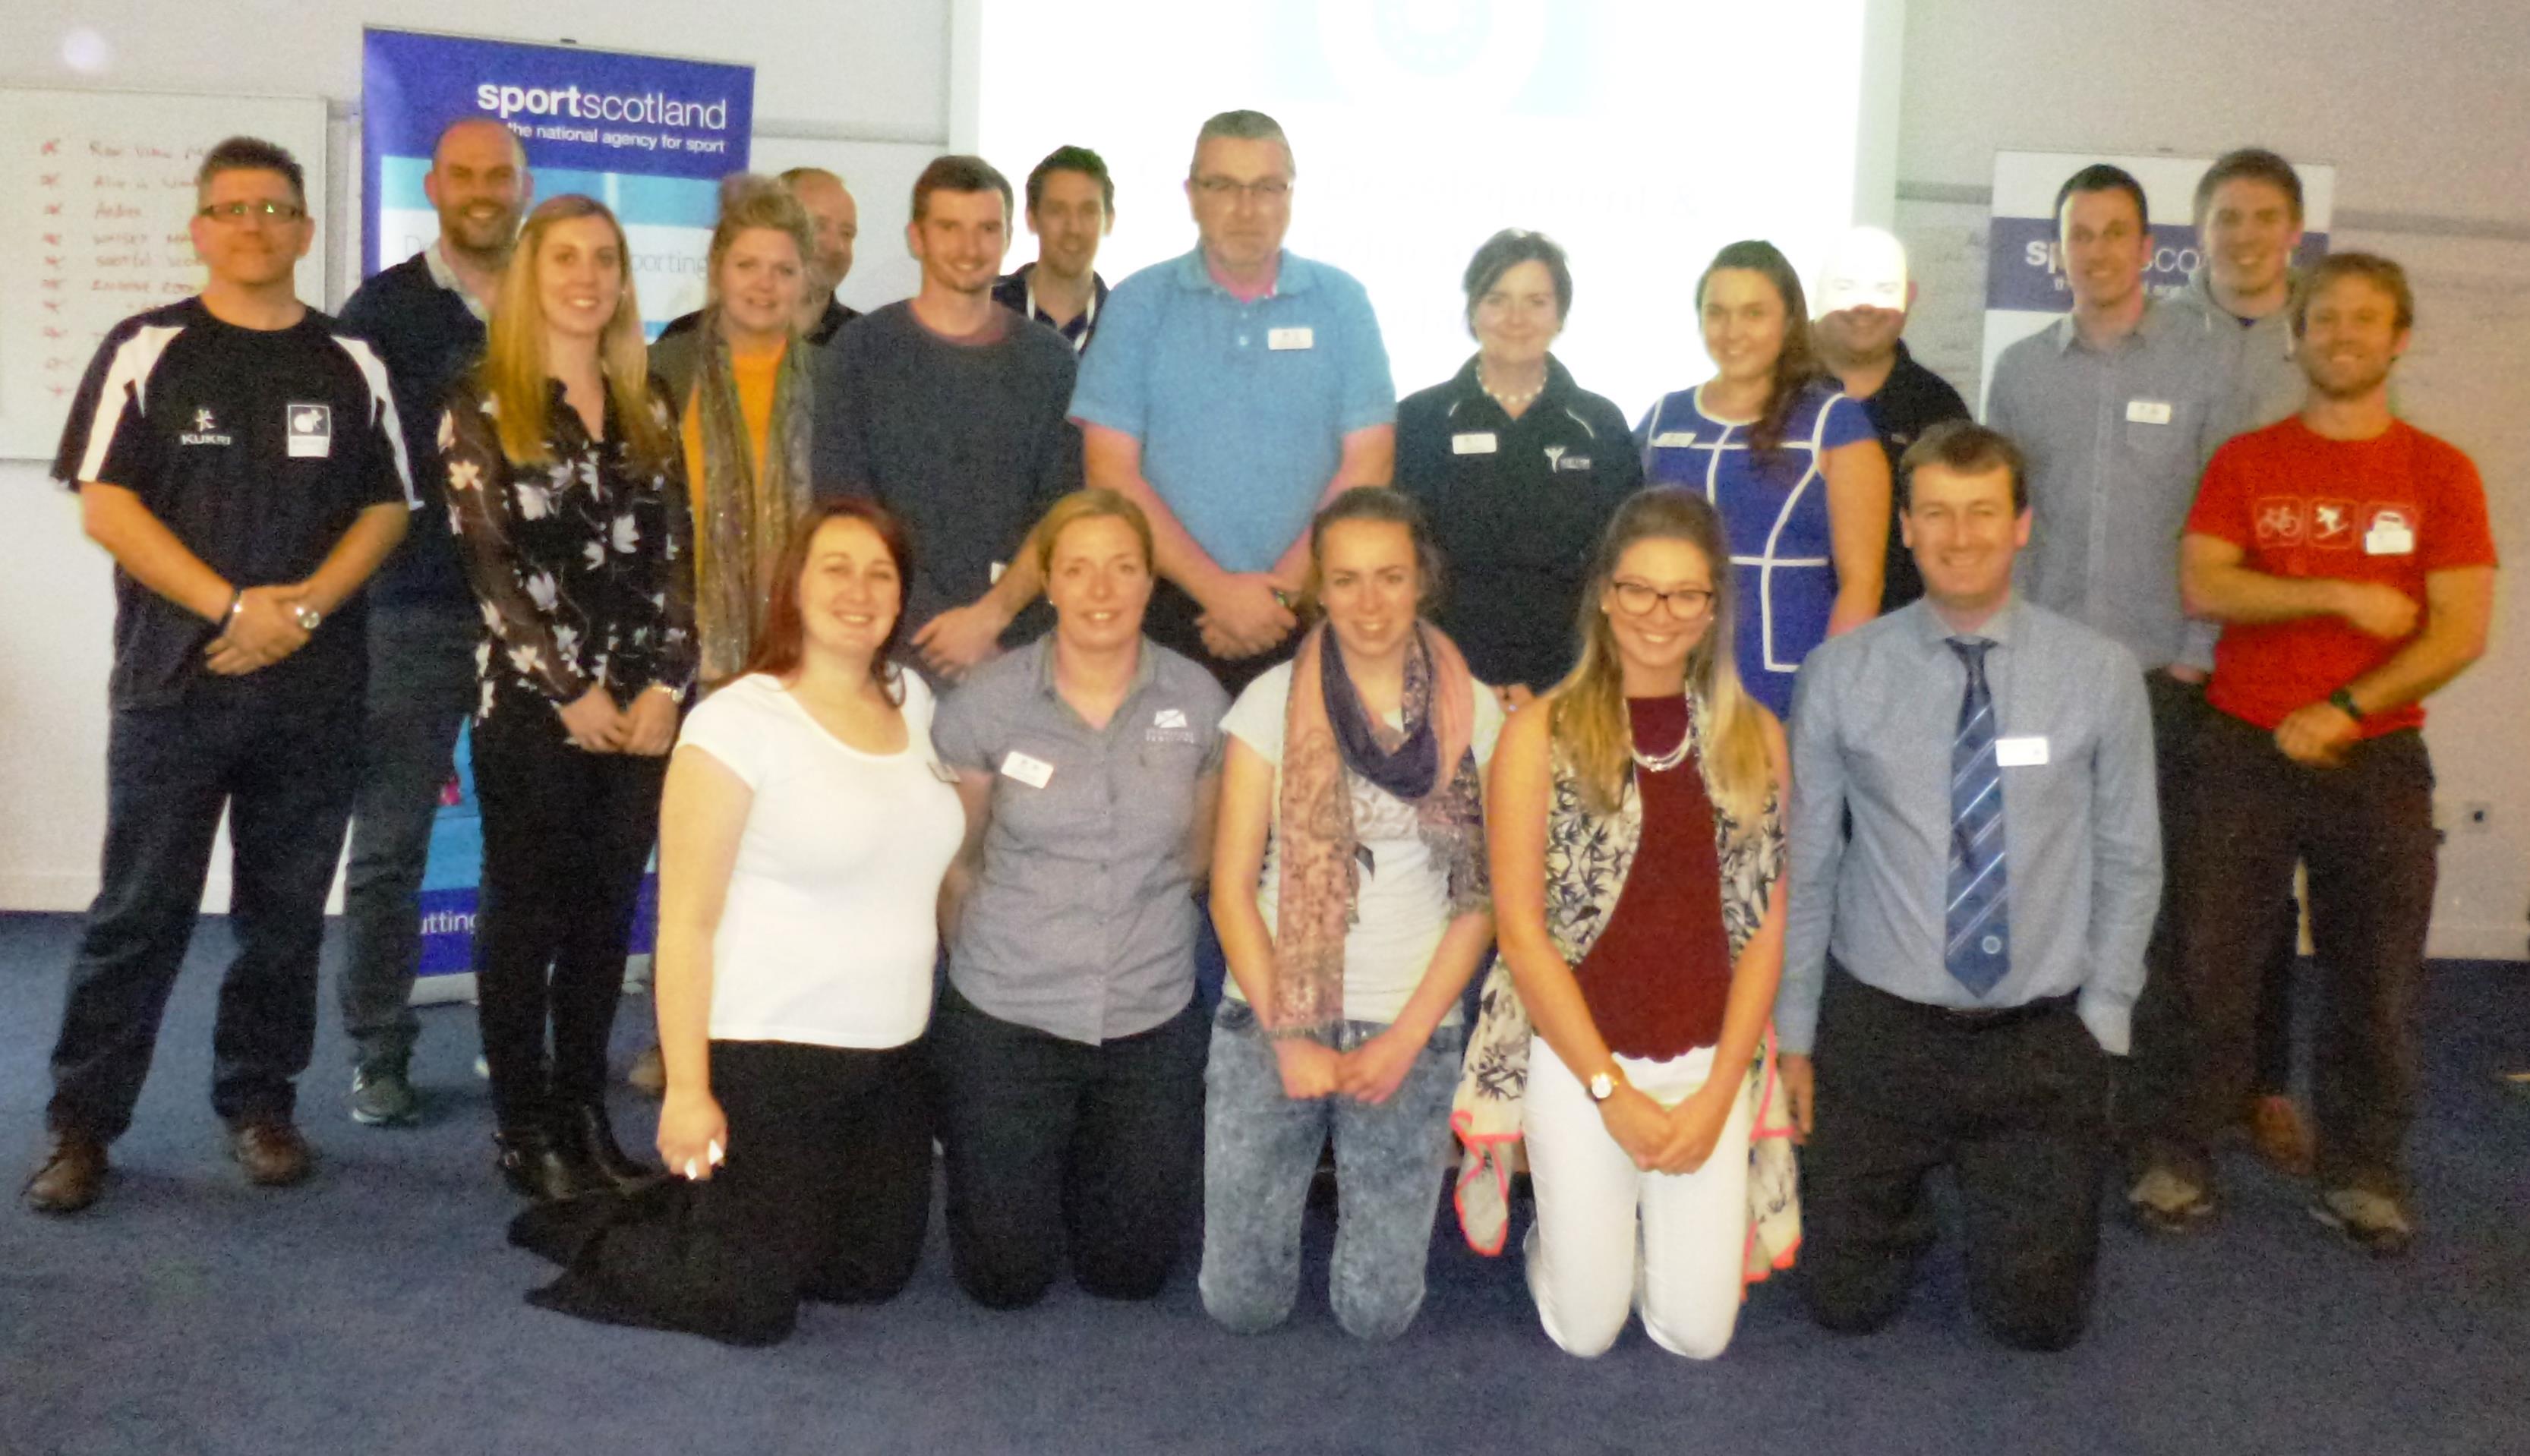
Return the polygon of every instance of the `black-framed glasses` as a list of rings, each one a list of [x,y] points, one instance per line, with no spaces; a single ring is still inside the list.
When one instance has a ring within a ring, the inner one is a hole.
[[[1700,615],[1709,608],[1715,597],[1713,589],[1702,587],[1681,587],[1664,591],[1639,581],[1618,580],[1611,585],[1617,606],[1628,616],[1647,617],[1657,606],[1666,603],[1674,617],[1687,619]]]
[[[292,202],[264,200],[260,201],[232,201],[201,206],[196,215],[223,222],[238,223],[250,219],[278,223],[297,221],[306,216],[306,209]]]
[[[1269,178],[1243,183],[1221,175],[1195,178],[1192,185],[1205,195],[1219,199],[1234,199],[1241,195],[1250,196],[1261,202],[1278,202],[1288,197],[1292,186],[1289,180]]]

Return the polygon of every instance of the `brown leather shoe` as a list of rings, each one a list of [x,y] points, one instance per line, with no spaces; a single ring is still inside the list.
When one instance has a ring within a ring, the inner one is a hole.
[[[248,1181],[259,1186],[274,1187],[289,1186],[306,1179],[312,1167],[312,1154],[302,1134],[290,1122],[277,1119],[259,1119],[237,1124],[231,1131],[230,1154],[241,1164]]]
[[[98,1197],[108,1164],[104,1144],[83,1132],[65,1130],[53,1132],[48,1156],[24,1188],[23,1198],[29,1210],[64,1215],[87,1209]]]
[[[2310,1175],[2314,1164],[2313,1141],[2293,1101],[2285,1095],[2267,1095],[2253,1099],[2245,1120],[2255,1156],[2278,1171],[2295,1177]]]

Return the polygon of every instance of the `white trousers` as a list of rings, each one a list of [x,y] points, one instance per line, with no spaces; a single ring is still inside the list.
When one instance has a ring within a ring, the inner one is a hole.
[[[1639,1308],[1648,1335],[1665,1349],[1691,1359],[1715,1359],[1729,1346],[1743,1299],[1742,1271],[1748,1224],[1746,1185],[1753,1107],[1742,1090],[1707,1161],[1693,1174],[1674,1175],[1639,1169],[1607,1130],[1584,1086],[1540,1037],[1533,1037],[1524,1105],[1524,1132],[1537,1218],[1524,1243],[1527,1280],[1546,1332],[1565,1351],[1589,1358],[1605,1352],[1622,1330],[1630,1309]],[[1665,1062],[1618,1057],[1630,1083],[1665,1105],[1675,1105],[1703,1085],[1712,1072],[1714,1049],[1704,1048]],[[1728,1071],[1744,1084],[1744,1066]]]

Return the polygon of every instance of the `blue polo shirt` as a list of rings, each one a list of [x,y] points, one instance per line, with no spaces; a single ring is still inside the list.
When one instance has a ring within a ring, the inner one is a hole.
[[[1233,572],[1266,570],[1301,536],[1340,460],[1344,435],[1394,421],[1396,400],[1389,363],[1369,298],[1357,280],[1335,268],[1284,251],[1273,292],[1244,303],[1213,280],[1199,248],[1138,271],[1114,288],[1097,321],[1098,346],[1084,353],[1070,409],[1072,416],[1136,438],[1144,476],[1215,564]]]

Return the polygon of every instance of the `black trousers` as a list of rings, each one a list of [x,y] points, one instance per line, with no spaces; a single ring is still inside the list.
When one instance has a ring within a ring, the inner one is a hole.
[[[311,1057],[324,904],[343,841],[358,769],[359,697],[280,703],[223,686],[164,707],[117,710],[108,742],[108,813],[100,886],[70,971],[60,1033],[51,1057],[50,1125],[110,1141],[126,1130],[149,1065],[161,1018],[191,940],[223,809],[229,816],[232,845],[232,927],[238,949],[222,983],[214,1028],[213,1108],[230,1122],[293,1114],[296,1078]]]
[[[479,1020],[496,1111],[504,1129],[533,1126],[554,1108],[597,1101],[605,1089],[607,1045],[621,993],[627,949],[641,879],[656,834],[667,757],[591,753],[570,746],[557,714],[540,703],[505,700],[472,729],[473,769],[482,829],[482,880],[474,942]]]
[[[1900,1309],[1936,1227],[1925,1190],[1927,1174],[1946,1164],[1954,1172],[1963,1212],[1969,1302],[1981,1321],[2003,1342],[2028,1350],[2060,1350],[2077,1342],[2087,1320],[2099,1243],[2098,1197],[2106,1160],[2110,1062],[2066,998],[1974,1020],[1891,996],[1831,967],[1815,1052],[1816,1113],[1802,1160],[1804,1240],[1800,1283],[1814,1319],[1831,1329],[1859,1333],[1878,1328]]]
[[[1173,581],[1157,580],[1145,614],[1145,635],[1204,668],[1234,697],[1253,679],[1293,655],[1300,635],[1297,629],[1275,648],[1253,657],[1230,661],[1214,656],[1203,641],[1198,622],[1201,607]]]
[[[635,1194],[591,1196],[531,1208],[512,1222],[511,1240],[567,1266],[556,1282],[529,1295],[530,1303],[597,1321],[693,1332],[735,1344],[772,1344],[792,1332],[801,1298],[834,1303],[876,1303],[899,1293],[914,1272],[929,1218],[932,1161],[919,1044],[874,1051],[777,1043],[713,1042],[709,1054],[713,1089],[728,1122],[727,1162],[705,1183],[671,1178]]]
[[[1207,1017],[1193,1000],[1160,1027],[1092,1047],[991,1016],[951,989],[945,991],[929,1039],[941,1104],[952,1261],[957,1280],[976,1301],[994,1308],[1021,1308],[1042,1298],[1068,1257],[1076,1281],[1093,1296],[1145,1300],[1159,1293],[1182,1251],[1196,1189],[1201,1154]]]
[[[2146,952],[2146,980],[2131,1013],[2132,1055],[2115,1064],[2117,1129],[2132,1159],[2140,1164],[2150,1128],[2167,1119],[2185,1093],[2182,1048],[2185,1036],[2182,1000],[2177,991],[2178,938],[2173,905],[2186,869],[2182,856],[2194,804],[2191,785],[2198,741],[2208,716],[2201,684],[2183,682],[2165,672],[2150,672],[2144,676],[2153,727],[2157,792],[2165,873],[2163,896]]]
[[[2416,1005],[2437,878],[2437,838],[2431,818],[2432,771],[2420,732],[2400,730],[2356,744],[2341,767],[2314,770],[2286,759],[2266,729],[2218,714],[2201,741],[2190,878],[2178,899],[2183,950],[2178,986],[2185,1003],[2187,1090],[2156,1139],[2156,1153],[2211,1185],[2213,1149],[2254,1082],[2261,956],[2272,943],[2272,915],[2242,915],[2242,907],[2273,906],[2285,896],[2296,859],[2308,868],[2313,934],[2323,987],[2313,1072],[2319,1177],[2326,1188],[2358,1187],[2397,1197],[2406,1191],[2401,1148],[2417,1104]]]

